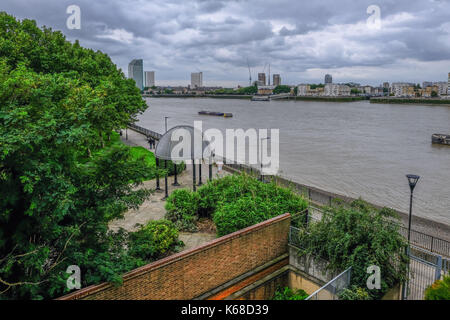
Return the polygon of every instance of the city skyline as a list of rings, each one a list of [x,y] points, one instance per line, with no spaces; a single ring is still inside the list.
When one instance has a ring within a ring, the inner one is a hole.
[[[137,56],[147,62],[146,68],[158,71],[158,77],[163,85],[189,84],[191,72],[202,70],[207,77],[208,85],[232,86],[248,84],[247,58],[250,65],[252,78],[256,78],[266,64],[271,64],[272,73],[283,75],[283,83],[296,84],[305,82],[318,83],[323,81],[323,75],[329,73],[338,82],[355,82],[377,85],[385,81],[400,82],[446,81],[446,72],[450,67],[450,25],[448,17],[450,3],[443,1],[380,1],[376,4],[380,9],[381,29],[370,28],[366,22],[372,15],[366,11],[373,1],[341,1],[338,6],[331,0],[312,3],[283,0],[273,3],[254,0],[246,2],[228,1],[130,1],[126,3],[114,0],[107,3],[94,3],[83,0],[76,2],[81,11],[81,28],[73,30],[66,28],[67,7],[73,3],[69,1],[42,0],[37,7],[24,0],[5,0],[0,5],[0,11],[5,11],[21,19],[26,18],[35,19],[39,27],[44,25],[63,32],[71,42],[79,39],[81,45],[104,52],[111,56],[114,63],[126,73],[128,62]]]

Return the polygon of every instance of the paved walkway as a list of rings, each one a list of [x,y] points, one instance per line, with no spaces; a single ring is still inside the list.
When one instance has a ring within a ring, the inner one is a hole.
[[[160,191],[156,191],[156,179],[144,182],[142,186],[155,192],[136,210],[130,210],[125,213],[123,219],[112,221],[109,225],[111,230],[116,230],[122,228],[128,231],[136,231],[140,224],[144,224],[152,220],[158,220],[163,219],[166,212],[165,208],[164,191],[164,176],[160,180]],[[181,232],[179,237],[185,244],[184,250],[190,249],[216,238],[215,232],[197,232],[195,233]],[[192,165],[187,165],[186,169],[179,175],[177,180],[180,186],[172,186],[174,176],[168,177],[169,195],[173,190],[183,188],[193,188],[192,179]],[[142,146],[150,150],[146,137],[129,129],[127,141],[125,133],[120,139],[126,144],[132,146]],[[222,177],[231,174],[223,170],[219,171],[215,165],[213,168],[213,178]],[[208,179],[209,172],[207,165],[202,165],[202,182],[205,183]],[[198,171],[198,165],[196,165],[197,185],[199,180]]]

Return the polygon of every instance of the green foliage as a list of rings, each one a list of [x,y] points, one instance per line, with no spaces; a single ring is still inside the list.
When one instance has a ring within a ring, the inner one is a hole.
[[[195,192],[187,190],[178,190],[170,195],[166,202],[167,218],[176,223],[193,224],[198,217],[212,217],[217,229],[219,237],[288,212],[293,214],[303,211],[307,206],[306,200],[288,189],[279,187],[275,183],[265,184],[246,174],[239,175],[232,175],[210,181]]]
[[[425,300],[450,300],[450,274],[448,274],[444,276],[442,280],[438,280],[436,281],[430,286],[425,290]]]
[[[242,87],[237,90],[237,93],[243,95],[253,95],[257,93],[257,86],[255,85],[247,87]]]
[[[178,246],[183,246],[182,242],[178,240],[178,231],[174,224],[167,220],[160,220],[156,221],[151,221],[144,226],[139,230],[130,234],[129,243],[128,242],[129,253],[131,256],[142,260],[143,262],[156,260],[162,258]]]
[[[290,93],[291,88],[289,87],[291,86],[285,85],[279,85],[275,87],[273,91],[273,94],[288,93]]]
[[[235,94],[239,93],[232,88],[219,88],[221,89],[217,89],[212,92],[214,94],[220,95],[224,94],[229,95]]]
[[[346,288],[342,290],[339,294],[339,300],[372,300],[371,296],[369,294],[365,288],[363,288],[355,286],[351,286],[350,288]]]
[[[175,223],[176,227],[180,230],[185,231],[195,232],[197,229],[195,223],[197,220],[197,213],[199,205],[199,201],[198,193],[194,193],[186,189],[178,189],[173,191],[166,201],[165,208],[167,212],[166,214],[166,218]]]
[[[151,193],[147,190],[135,187],[145,178],[147,167],[145,162],[137,160],[130,148],[113,142],[112,130],[123,128],[137,117],[147,107],[133,81],[126,78],[106,54],[83,48],[76,42],[72,44],[60,33],[47,28],[39,29],[34,21],[28,20],[19,21],[4,12],[0,14],[0,195],[0,299],[43,299],[57,297],[67,292],[65,281],[68,276],[65,271],[69,265],[79,265],[82,272],[82,287],[103,281],[120,282],[120,274],[137,266],[140,262],[126,252],[126,233],[109,231],[108,222],[122,217],[126,210],[138,207]]]
[[[293,290],[287,286],[283,288],[278,288],[275,292],[273,297],[272,300],[305,300],[308,296],[308,295],[305,291],[301,289]]]
[[[356,200],[350,205],[339,205],[327,208],[321,221],[312,224],[306,229],[302,229],[296,240],[302,247],[301,254],[314,254],[330,262],[327,268],[334,272],[339,272],[352,266],[352,272],[351,283],[359,287],[365,287],[369,275],[366,271],[369,266],[375,265],[381,268],[381,290],[372,289],[369,293],[372,298],[381,298],[384,293],[398,283],[405,281],[407,277],[407,265],[409,260],[405,253],[407,243],[399,231],[399,222],[393,210],[386,208],[378,210],[362,200]]]

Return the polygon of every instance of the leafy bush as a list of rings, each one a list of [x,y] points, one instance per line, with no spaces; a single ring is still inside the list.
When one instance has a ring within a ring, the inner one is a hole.
[[[371,298],[369,294],[365,288],[357,287],[358,286],[353,286],[349,288],[346,288],[339,293],[339,300],[371,300]]]
[[[227,176],[223,178],[209,181],[195,192],[187,190],[178,190],[172,193],[167,200],[166,207],[167,213],[166,218],[176,223],[189,225],[199,217],[211,217],[215,222],[219,236],[225,235],[284,213],[295,213],[303,211],[307,206],[307,202],[300,196],[288,189],[279,187],[275,183],[265,184],[246,174]]]
[[[198,202],[198,194],[190,191],[186,189],[177,189],[167,198],[165,206],[166,212],[166,218],[174,223],[179,230],[184,231],[188,231],[193,232],[197,230],[195,223],[197,220]]]
[[[407,243],[399,231],[399,222],[393,210],[385,208],[379,211],[362,200],[356,200],[349,205],[341,205],[327,208],[321,221],[313,224],[307,229],[302,229],[298,236],[297,243],[303,244],[299,254],[314,254],[330,262],[327,268],[333,272],[339,272],[352,266],[352,274],[351,283],[359,287],[365,287],[368,276],[367,268],[372,265],[378,266],[381,271],[381,290],[374,289],[369,292],[370,296],[375,299],[381,298],[388,289],[399,283],[404,282],[407,278],[407,267],[409,260],[405,253]]]
[[[128,246],[130,255],[143,261],[156,260],[164,256],[172,250],[179,246],[184,244],[178,240],[178,231],[174,224],[167,220],[158,220],[156,221],[151,221],[144,226],[140,230],[130,233]]]
[[[305,300],[308,296],[308,295],[305,291],[301,289],[293,290],[292,289],[288,287],[283,287],[285,288],[278,288],[275,292],[273,297],[272,300]]]
[[[441,280],[436,281],[430,286],[425,290],[425,300],[450,300],[450,274],[448,274]]]

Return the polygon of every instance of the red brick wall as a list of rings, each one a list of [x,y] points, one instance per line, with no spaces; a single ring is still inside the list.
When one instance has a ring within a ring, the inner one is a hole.
[[[129,272],[124,275],[123,285],[119,287],[112,286],[107,283],[84,288],[60,298],[61,300],[84,299],[134,299],[138,300],[145,299],[157,300],[162,299],[172,300],[183,299],[192,299],[268,262],[288,252],[287,248],[290,219],[290,214],[285,214],[214,240],[199,247],[173,255]]]

